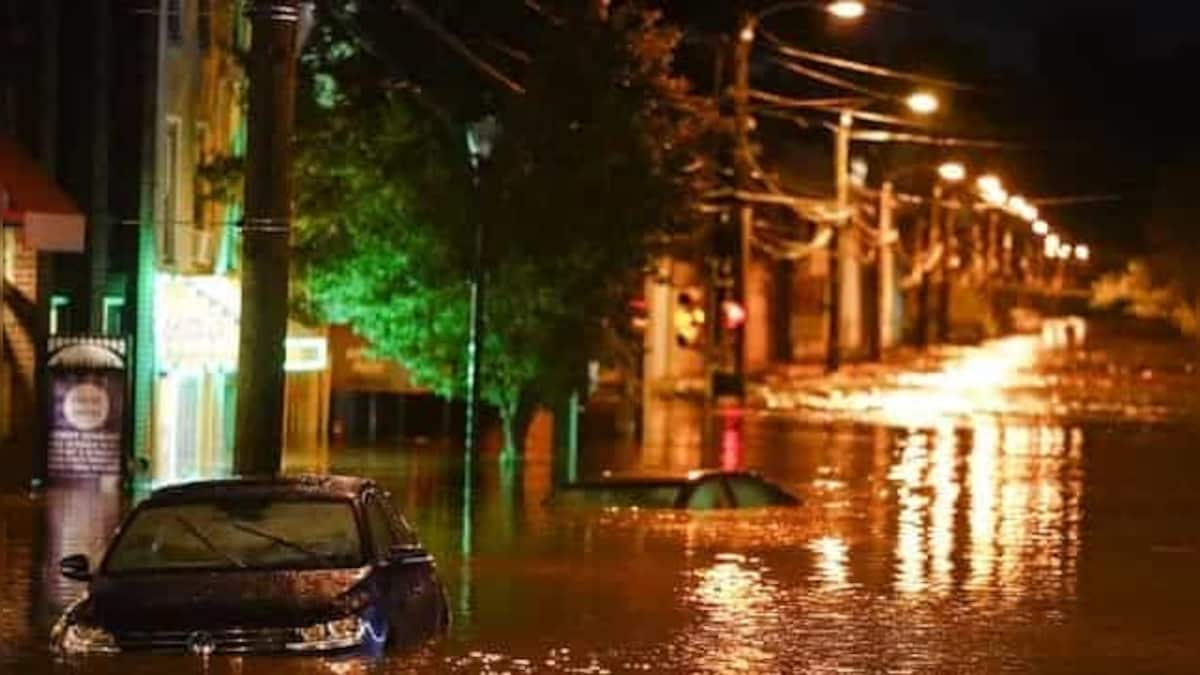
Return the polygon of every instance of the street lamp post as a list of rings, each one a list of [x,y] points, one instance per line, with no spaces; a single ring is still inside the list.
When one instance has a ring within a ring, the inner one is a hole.
[[[828,247],[829,264],[828,335],[826,362],[826,371],[833,372],[839,369],[841,360],[842,284],[843,262],[848,260],[854,240],[850,236],[853,218],[850,214],[849,156],[853,117],[850,111],[842,110],[836,130],[834,161],[837,211],[841,219],[834,224]],[[841,232],[845,228],[847,235],[844,239]]]
[[[466,375],[467,403],[464,433],[464,446],[468,459],[477,453],[480,433],[478,416],[480,405],[485,276],[484,270],[485,228],[478,207],[475,214],[475,228],[473,246],[470,293],[470,319],[467,352],[467,371]],[[478,196],[482,165],[491,155],[497,128],[495,118],[490,116],[468,127],[467,140],[476,191]]]

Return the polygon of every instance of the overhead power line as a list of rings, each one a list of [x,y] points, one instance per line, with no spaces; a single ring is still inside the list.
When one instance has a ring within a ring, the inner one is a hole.
[[[904,143],[942,147],[952,147],[994,149],[1025,149],[1028,145],[1008,141],[946,137],[881,130],[861,130],[852,132],[852,137],[855,141],[879,143]]]
[[[789,45],[769,31],[762,31],[762,34],[776,51],[788,57],[819,63],[824,65],[878,77],[901,80],[933,87],[969,91],[974,91],[980,88],[975,85],[949,80],[930,77],[918,74],[895,70],[880,66],[851,60],[801,49]]]
[[[889,93],[876,90],[823,72],[785,59],[777,58],[770,59],[779,66],[796,74],[831,86],[858,93],[875,99],[887,101],[896,101],[897,97]]]
[[[424,28],[432,33],[453,51],[463,58],[473,67],[487,77],[514,93],[521,94],[526,93],[524,87],[503,73],[497,68],[476,54],[458,37],[443,26],[414,1],[410,0],[398,0],[398,5],[403,12],[411,17]]]

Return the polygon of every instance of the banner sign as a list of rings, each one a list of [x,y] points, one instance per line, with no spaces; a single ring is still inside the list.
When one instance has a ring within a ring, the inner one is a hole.
[[[125,421],[127,386],[127,343],[123,337],[50,337],[48,362],[50,398],[47,440],[47,468],[49,478],[84,478],[121,475],[125,433]]]

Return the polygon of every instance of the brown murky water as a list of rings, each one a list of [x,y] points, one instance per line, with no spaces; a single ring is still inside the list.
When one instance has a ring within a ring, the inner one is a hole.
[[[1200,460],[1196,406],[1200,357],[1185,345],[1101,341],[1095,348],[1065,349],[1048,334],[959,350],[929,369],[822,388],[772,392],[773,409],[705,416],[684,403],[658,411],[647,427],[652,442],[644,449],[594,450],[583,459],[586,472],[609,466],[686,469],[701,466],[751,466],[787,485],[806,500],[800,509],[699,513],[653,512],[561,512],[542,506],[550,487],[550,464],[537,456],[513,470],[483,460],[476,479],[466,484],[454,456],[431,448],[339,450],[294,454],[291,466],[374,476],[389,486],[438,559],[455,610],[452,634],[428,648],[375,663],[287,659],[112,658],[59,664],[45,651],[49,622],[81,588],[50,573],[64,552],[98,552],[122,508],[117,494],[57,487],[37,497],[0,497],[0,670],[18,673],[88,671],[121,673],[594,672],[1194,672],[1200,669]]]

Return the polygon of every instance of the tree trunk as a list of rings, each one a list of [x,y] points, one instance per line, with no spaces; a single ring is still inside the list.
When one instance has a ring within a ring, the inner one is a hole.
[[[501,455],[501,461],[515,461],[523,458],[525,441],[535,408],[528,396],[522,394],[514,404],[504,406],[500,408],[504,444]]]

